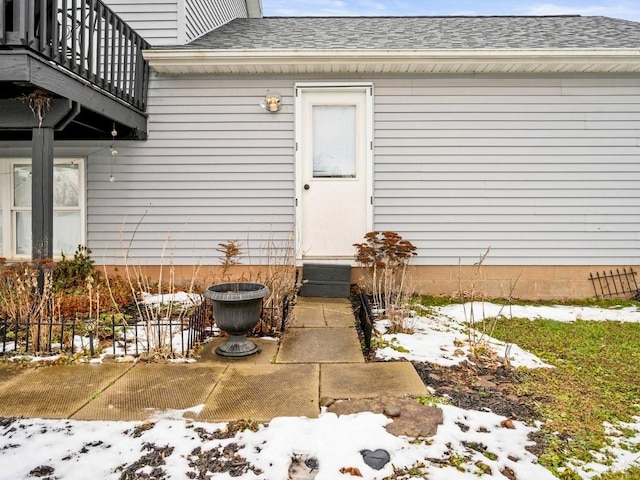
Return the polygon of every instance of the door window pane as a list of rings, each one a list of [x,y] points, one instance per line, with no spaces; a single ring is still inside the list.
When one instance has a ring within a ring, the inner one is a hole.
[[[313,177],[355,178],[356,174],[356,105],[327,105],[325,106],[313,106]]]

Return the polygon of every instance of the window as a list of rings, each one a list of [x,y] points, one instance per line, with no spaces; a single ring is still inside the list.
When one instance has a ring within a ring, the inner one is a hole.
[[[9,258],[30,258],[32,245],[31,230],[31,198],[32,190],[31,165],[27,159],[17,159],[13,160],[0,160],[0,191],[4,192],[0,198],[0,255]],[[84,161],[80,159],[60,159],[55,161],[54,172],[53,253],[55,257],[59,257],[61,253],[70,254],[76,251],[77,246],[84,243]]]
[[[355,178],[356,174],[356,105],[313,105],[313,178],[325,177],[338,178]]]

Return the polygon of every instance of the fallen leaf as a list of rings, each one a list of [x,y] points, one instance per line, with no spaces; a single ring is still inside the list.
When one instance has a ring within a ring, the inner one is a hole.
[[[354,467],[344,467],[340,469],[340,473],[345,474],[349,474],[353,476],[363,477],[361,476],[363,476],[359,469]]]
[[[506,419],[501,422],[501,426],[504,428],[511,429],[515,429],[515,426],[512,420],[510,419]]]

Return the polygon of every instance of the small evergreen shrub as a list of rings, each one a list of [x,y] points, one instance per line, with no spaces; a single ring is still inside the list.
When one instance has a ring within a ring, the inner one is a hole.
[[[90,257],[91,250],[79,244],[73,258],[69,258],[62,252],[62,259],[56,263],[53,272],[53,286],[55,292],[71,291],[85,288],[89,276],[98,282],[100,274],[95,268],[93,259]]]

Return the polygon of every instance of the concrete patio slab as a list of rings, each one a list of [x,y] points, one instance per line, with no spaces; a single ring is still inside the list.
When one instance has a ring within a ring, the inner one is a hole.
[[[325,319],[324,310],[324,306],[319,303],[304,302],[303,304],[299,304],[294,307],[292,313],[289,323],[289,328],[322,327],[326,327],[327,323]]]
[[[325,306],[331,308],[329,309],[334,309],[352,312],[352,305],[349,299],[345,298],[326,298],[324,299],[320,299]]]
[[[14,378],[23,373],[27,370],[21,366],[14,363],[8,362],[0,363],[0,386],[11,379]]]
[[[412,365],[407,362],[365,363],[351,305],[345,298],[300,298],[294,309],[298,328],[290,326],[280,339],[251,338],[262,349],[259,354],[237,358],[220,357],[213,351],[225,338],[217,338],[202,346],[195,364],[151,364],[147,363],[125,364],[112,363],[52,366],[34,369],[8,364],[0,364],[0,417],[72,418],[82,420],[116,420],[143,421],[162,411],[191,409],[182,416],[201,421],[220,422],[247,419],[267,421],[279,416],[299,416],[316,417],[319,413],[319,398],[329,397],[339,400],[342,408],[379,408],[376,402],[385,395],[402,398],[429,394]],[[353,402],[367,399],[365,406]]]
[[[319,365],[254,365],[252,366],[232,366],[227,369],[207,401],[205,407],[195,419],[199,421],[215,422],[248,419],[259,421],[269,421],[273,418],[281,416],[298,416],[317,417],[319,412]]]
[[[291,328],[315,327],[350,327],[355,325],[355,319],[351,303],[347,299],[339,298],[327,298],[299,297],[296,305],[293,310],[293,318],[289,325]]]
[[[302,297],[298,296],[296,299],[296,306],[301,305],[327,304],[329,303],[336,304],[345,304],[349,301],[345,298],[337,298],[315,297]]]
[[[292,363],[365,363],[361,347],[355,328],[290,328],[283,338],[276,360],[277,364]]]
[[[354,315],[353,309],[350,303],[346,304],[329,304],[324,306],[324,312],[326,321],[328,327],[340,328],[345,327],[355,327],[356,323],[356,319]]]
[[[417,396],[428,395],[428,391],[412,364],[408,362],[380,362],[376,363],[356,364],[331,364],[321,365],[321,375],[320,396],[338,399],[361,398],[372,398],[384,395],[389,395],[398,397],[407,396]]]
[[[51,366],[26,370],[22,373],[12,377],[0,384],[0,417],[35,417],[61,419],[70,417],[88,402],[132,368],[132,364],[106,364],[96,365],[86,364],[84,365],[67,365]]]
[[[75,414],[72,418],[83,420],[146,420],[159,411],[168,410],[182,410],[204,404],[214,387],[227,367],[201,364],[145,364],[136,366],[118,381],[103,392],[98,397]]]
[[[218,365],[251,365],[270,364],[274,363],[279,347],[279,340],[270,338],[255,338],[251,337],[250,341],[256,344],[260,349],[259,353],[243,357],[236,357],[238,358],[220,356],[215,353],[215,348],[227,339],[222,337],[216,338],[205,344],[200,350],[197,361],[204,363],[212,363]]]

